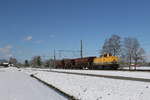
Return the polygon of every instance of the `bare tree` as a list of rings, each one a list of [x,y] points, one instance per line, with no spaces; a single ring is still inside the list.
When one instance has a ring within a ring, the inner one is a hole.
[[[35,67],[40,67],[42,65],[42,61],[40,56],[37,56],[33,57],[33,58],[31,62],[31,65]]]
[[[127,37],[129,38],[125,38],[124,40],[124,44],[126,57],[128,60],[129,65],[129,69],[131,69],[131,64],[133,59],[134,61],[135,65],[135,69],[138,61],[139,60],[143,58],[143,55],[145,52],[143,48],[140,48],[140,46],[139,41],[135,38]]]
[[[124,44],[126,57],[128,61],[127,61],[129,64],[129,69],[131,69],[131,65],[133,54],[133,38],[127,37],[129,38],[125,38],[124,40]]]
[[[121,49],[121,37],[117,35],[113,35],[108,39],[106,39],[102,48],[102,52],[100,53],[110,53],[114,56],[116,56],[120,55]]]
[[[145,52],[143,48],[138,48],[134,51],[133,58],[133,59],[135,63],[135,69],[136,71],[136,66],[139,60],[143,60],[144,62],[145,55],[144,57]]]
[[[12,56],[9,60],[9,63],[12,64],[16,65],[17,63],[17,59],[16,58],[12,58]]]
[[[106,53],[110,53],[109,43],[108,39],[106,39],[102,48],[101,54]]]

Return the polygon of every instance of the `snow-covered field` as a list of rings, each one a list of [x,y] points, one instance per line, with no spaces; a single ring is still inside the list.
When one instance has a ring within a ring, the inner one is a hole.
[[[43,71],[34,71],[31,73],[36,73],[35,76],[48,83],[71,95],[72,95],[78,99],[83,100],[149,100],[150,98],[150,83],[148,82],[142,82],[125,80],[121,80],[104,78],[93,77],[76,75],[60,73],[49,72]],[[118,75],[120,74],[119,72]]]
[[[103,70],[71,70],[57,69],[52,69],[52,71],[67,72],[72,72],[79,73],[90,74],[99,75],[103,75],[118,76],[128,77],[139,78],[150,79],[150,72],[143,72],[129,71],[117,71],[113,70],[115,71],[111,71],[107,70],[109,71]]]
[[[137,70],[150,70],[150,66],[139,66],[137,67],[136,68]],[[129,69],[129,67],[124,67],[121,69]],[[135,68],[136,67],[131,66],[133,67],[130,68],[134,70]]]
[[[15,68],[11,67],[9,68],[1,68],[0,71],[0,100],[68,100],[62,96],[61,95],[57,93],[53,90],[42,84],[36,80],[32,78],[27,74],[23,72],[20,72],[20,69]]]

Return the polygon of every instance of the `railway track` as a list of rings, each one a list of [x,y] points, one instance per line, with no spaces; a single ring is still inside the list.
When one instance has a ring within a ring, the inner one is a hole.
[[[48,72],[62,73],[65,74],[80,75],[85,76],[96,77],[100,77],[113,79],[126,80],[134,81],[145,82],[150,82],[150,79],[142,78],[129,77],[121,76],[116,76],[108,75],[104,75],[90,74],[84,73],[70,72],[56,71],[49,70]]]
[[[137,72],[150,72],[150,70],[138,69],[134,70],[133,68],[132,70],[126,69],[119,69],[114,71],[129,71],[134,72],[132,71]],[[111,71],[112,71],[112,70],[111,69]]]
[[[122,71],[135,72],[150,72],[150,70],[138,69],[134,70],[133,68],[132,70],[126,69],[122,69],[112,70],[108,69],[110,70],[92,70],[93,71]],[[80,69],[72,69],[75,70],[82,70]],[[49,71],[47,70],[39,70],[42,71]],[[85,69],[87,70],[91,70],[92,69]],[[70,69],[69,68],[69,70],[70,70]],[[84,69],[83,68],[83,70],[84,70]]]

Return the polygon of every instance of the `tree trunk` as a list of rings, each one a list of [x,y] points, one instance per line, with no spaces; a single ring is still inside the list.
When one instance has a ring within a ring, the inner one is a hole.
[[[138,61],[137,60],[136,58],[135,60],[135,64],[134,68],[135,66],[134,70],[136,70],[136,69],[137,65],[136,67]]]
[[[131,70],[131,55],[129,59],[130,60],[129,63],[129,70]]]

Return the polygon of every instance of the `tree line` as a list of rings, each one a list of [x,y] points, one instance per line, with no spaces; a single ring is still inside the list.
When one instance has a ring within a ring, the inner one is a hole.
[[[23,65],[25,66],[23,67],[30,67],[43,68],[49,68],[54,66],[53,59],[44,60],[44,62],[41,57],[42,56],[37,56],[33,57],[29,62],[29,60],[25,60]]]
[[[4,63],[13,64],[10,66],[19,67],[29,67],[42,68],[42,67],[45,68],[49,68],[54,66],[53,59],[43,60],[42,60],[41,56],[36,56],[34,57],[30,60],[26,60],[23,62],[22,63],[18,61],[17,60],[15,57],[10,57],[8,60],[4,59],[0,59],[0,64],[6,62]]]
[[[145,51],[141,46],[137,38],[133,37],[127,37],[122,39],[119,35],[112,35],[110,38],[106,39],[102,47],[102,49],[100,53],[102,54],[105,53],[110,53],[114,56],[118,56],[120,60],[120,63],[125,65],[125,64],[129,65],[129,68],[133,62],[135,66],[136,64],[137,66],[137,64],[146,62]]]

